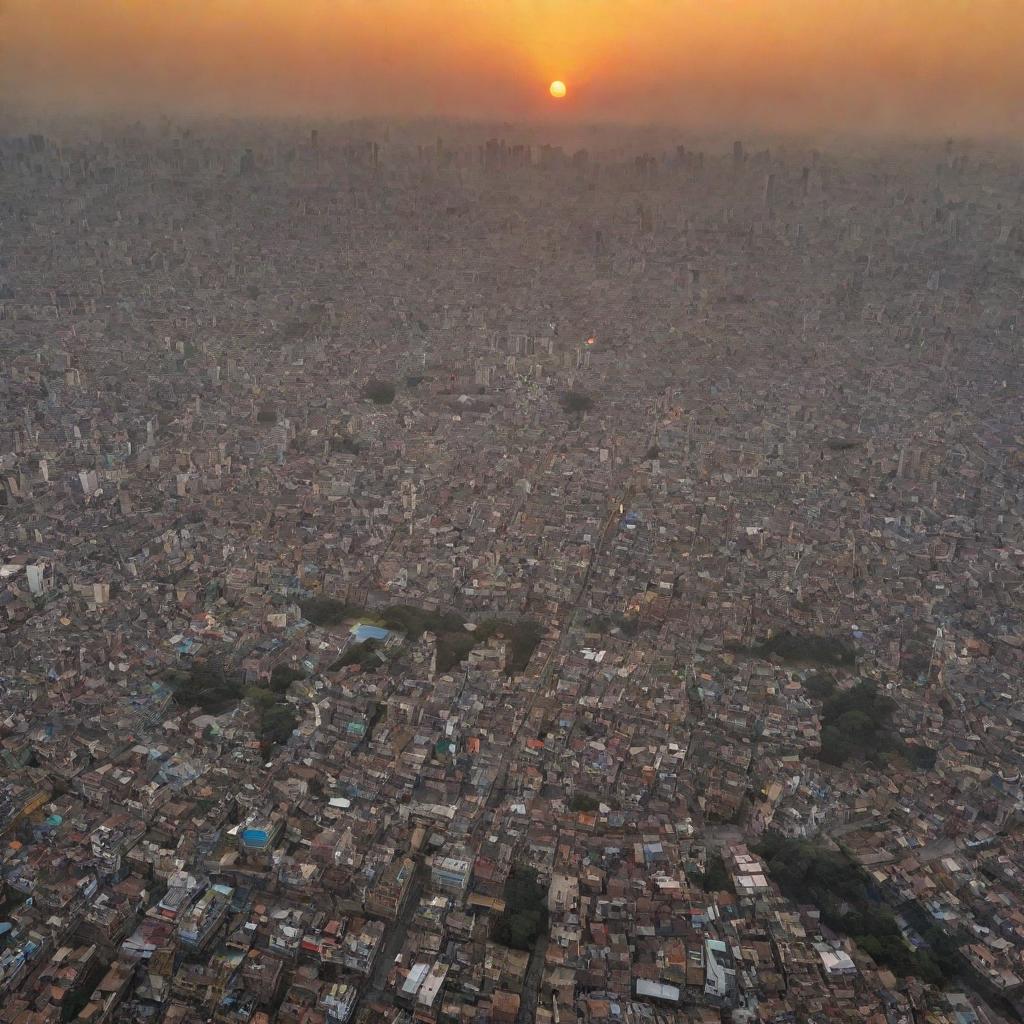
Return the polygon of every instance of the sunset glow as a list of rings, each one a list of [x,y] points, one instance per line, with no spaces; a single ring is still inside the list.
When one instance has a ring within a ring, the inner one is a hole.
[[[0,69],[0,93],[11,106],[162,109],[203,112],[305,113],[330,116],[431,115],[486,117],[541,117],[554,92],[540,94],[535,82],[571,81],[574,112],[595,120],[659,120],[716,125],[732,120],[783,128],[830,127],[1000,131],[1024,129],[1024,61],[1024,5],[1017,0],[759,0],[709,4],[704,0],[443,0],[249,0],[79,0],[9,0],[0,7],[0,35],[5,44]]]
[[[550,84],[549,91],[551,96],[557,99],[565,98],[566,93],[566,87],[565,83],[559,80],[555,80]]]

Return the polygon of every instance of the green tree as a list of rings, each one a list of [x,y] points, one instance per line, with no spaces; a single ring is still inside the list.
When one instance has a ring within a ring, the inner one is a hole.
[[[363,397],[379,405],[384,405],[392,403],[396,395],[396,390],[394,385],[387,381],[377,379],[367,383],[363,390]]]
[[[276,704],[263,711],[261,718],[261,739],[266,748],[286,742],[297,725],[297,717],[293,708],[289,705]]]
[[[804,690],[815,699],[824,700],[833,695],[836,689],[836,684],[834,679],[821,673],[817,672],[807,677],[802,684]]]
[[[891,719],[897,705],[892,699],[878,692],[877,686],[872,681],[861,681],[849,690],[836,692],[824,701],[822,712],[822,725],[820,758],[828,763],[841,764],[853,757],[859,756],[878,761],[886,755],[902,748],[902,741],[891,727]]]
[[[264,711],[274,705],[277,701],[277,695],[271,690],[259,687],[251,687],[246,692],[246,699],[260,711]]]
[[[730,878],[725,866],[723,858],[718,854],[709,854],[706,860],[703,884],[704,891],[715,892],[730,891],[732,887]]]
[[[330,671],[337,671],[344,667],[357,664],[364,670],[375,668],[380,665],[380,658],[375,654],[381,644],[375,638],[369,638],[364,641],[350,645],[344,652],[330,667]]]
[[[339,625],[347,619],[359,615],[360,609],[343,601],[327,597],[313,597],[302,602],[300,607],[303,617],[316,626],[324,628]]]
[[[177,674],[170,680],[177,704],[183,707],[199,706],[208,713],[219,714],[236,704],[242,697],[244,688],[241,680],[232,675],[228,675],[220,665],[206,662],[195,662],[187,672]]]
[[[532,949],[538,937],[547,929],[547,893],[535,870],[524,865],[516,865],[506,881],[504,893],[505,910],[493,920],[491,930],[492,940],[508,947],[524,950]]]
[[[575,389],[570,389],[563,394],[561,400],[562,407],[567,413],[580,415],[592,409],[594,403],[592,398],[585,392]]]
[[[270,687],[275,693],[280,694],[286,693],[292,683],[305,678],[304,672],[287,664],[281,663],[272,670],[270,681]]]

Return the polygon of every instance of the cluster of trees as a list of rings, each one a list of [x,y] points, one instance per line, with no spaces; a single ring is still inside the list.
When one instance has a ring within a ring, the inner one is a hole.
[[[570,799],[568,805],[570,810],[574,812],[592,812],[597,810],[599,806],[599,801],[593,795],[583,792],[579,792],[574,794]]]
[[[567,391],[562,395],[561,402],[562,408],[568,413],[580,415],[590,410],[593,406],[594,402],[590,395],[577,389],[572,389]]]
[[[286,665],[279,666],[273,673],[268,687],[254,687],[246,690],[240,677],[227,674],[222,666],[200,662],[193,665],[190,671],[173,674],[169,680],[174,692],[175,700],[183,707],[198,706],[210,714],[220,714],[236,704],[244,697],[255,707],[259,715],[259,734],[265,748],[284,742],[295,728],[298,719],[290,703],[279,703],[282,695],[296,679],[303,677],[303,673]]]
[[[439,635],[443,633],[460,631],[465,632],[463,625],[466,619],[457,613],[423,609],[412,605],[390,605],[378,614],[386,627],[403,633],[410,639],[418,639],[426,630]]]
[[[338,625],[347,619],[355,617],[360,613],[361,609],[346,602],[326,597],[313,597],[302,602],[300,606],[303,617],[315,626],[326,628]]]
[[[509,672],[519,672],[524,670],[543,635],[543,628],[533,620],[526,619],[515,621],[496,619],[484,619],[472,633],[464,628],[464,617],[455,612],[429,611],[409,605],[396,605],[385,608],[380,614],[386,627],[403,633],[411,640],[417,640],[428,630],[436,635],[438,646],[437,671],[446,672],[460,663],[472,649],[500,633],[509,643]]]
[[[923,937],[928,944],[928,950],[913,950],[904,940],[892,912],[873,896],[870,879],[861,868],[843,853],[769,833],[754,849],[764,858],[772,877],[786,896],[800,903],[813,903],[820,909],[822,920],[829,928],[850,936],[865,952],[900,976],[914,975],[937,986],[955,975],[959,966],[955,940],[933,927]]]
[[[498,619],[488,619],[480,624],[474,634],[478,642],[486,642],[490,637],[500,633],[508,642],[508,669],[510,673],[524,672],[544,633],[543,627],[534,620],[524,619],[514,621]]]
[[[391,382],[377,379],[367,383],[362,392],[363,397],[379,405],[384,405],[392,403],[396,395],[396,388]]]
[[[363,444],[349,433],[345,433],[331,438],[330,446],[332,453],[339,453],[360,454],[363,449]]]
[[[851,642],[844,637],[825,637],[813,635],[798,635],[785,630],[759,643],[751,650],[755,655],[766,658],[774,656],[786,661],[837,667],[853,666],[855,662],[855,650]]]
[[[599,615],[591,617],[586,623],[587,628],[593,631],[601,633],[607,633],[617,630],[625,636],[631,638],[636,636],[640,631],[642,623],[638,617],[617,613],[610,615]]]
[[[211,714],[220,714],[238,702],[243,695],[244,688],[240,678],[226,674],[222,666],[204,662],[195,662],[188,671],[173,673],[168,680],[174,692],[176,702],[184,708],[196,706]]]
[[[282,744],[286,742],[298,724],[298,719],[294,708],[289,704],[276,704],[260,712],[260,736],[264,750],[268,750],[277,744]]]
[[[887,755],[902,748],[902,741],[891,725],[892,716],[897,706],[892,699],[878,692],[875,682],[864,680],[848,690],[836,692],[824,701],[822,713],[821,747],[818,757],[829,764],[839,765],[854,757],[863,757],[876,762],[885,760]]]
[[[837,686],[836,681],[830,676],[816,672],[803,680],[802,687],[811,697],[823,701],[830,697],[835,693]]]
[[[270,750],[274,745],[286,742],[297,725],[297,715],[291,704],[279,702],[279,695],[269,688],[253,687],[246,691],[246,698],[257,710],[259,717],[259,734],[264,750]]]
[[[504,892],[505,910],[492,921],[491,940],[504,946],[522,950],[530,950],[540,935],[547,931],[547,893],[534,869],[523,865],[516,865],[506,881]]]
[[[349,646],[341,656],[330,667],[330,671],[337,671],[346,666],[357,664],[365,671],[373,671],[381,664],[381,660],[376,653],[380,646],[380,642],[373,638],[369,638],[366,640]]]
[[[714,853],[709,853],[706,858],[704,874],[701,882],[703,889],[707,892],[716,892],[731,891],[732,887],[731,879],[725,866],[724,860],[720,854]]]
[[[891,726],[891,719],[897,705],[889,698],[878,693],[876,685],[869,681],[860,682],[849,691],[837,692],[837,682],[830,676],[817,671],[802,681],[803,688],[812,697],[823,702],[821,747],[818,757],[831,764],[841,764],[852,758],[863,757],[877,762],[898,753],[912,766],[926,771],[933,768],[937,758],[937,750],[919,742],[906,743]]]
[[[281,663],[273,669],[270,679],[270,688],[274,693],[281,694],[286,693],[292,683],[305,678],[305,674],[302,670],[287,664]]]
[[[437,635],[438,651],[437,666],[439,672],[446,672],[459,663],[473,647],[475,642],[471,634],[464,629],[464,617],[454,612],[431,611],[410,605],[393,605],[385,608],[380,614],[386,628],[401,632],[410,640],[417,641],[427,630]]]
[[[465,617],[455,612],[423,609],[412,605],[391,605],[376,613],[377,620],[386,628],[403,634],[411,641],[417,640],[428,630],[436,635],[438,646],[438,671],[447,672],[464,660],[472,649],[500,633],[509,642],[509,672],[523,672],[543,636],[543,628],[533,620],[486,619],[472,633],[464,628]],[[325,627],[336,626],[349,619],[365,616],[365,610],[342,601],[325,597],[313,597],[301,603],[302,616],[315,625]],[[370,656],[377,645],[372,640],[352,648],[333,666],[332,670],[357,661],[365,666],[372,663]]]
[[[919,769],[927,771],[934,768],[938,753],[936,749],[920,743],[907,744],[903,743],[900,748],[900,752],[910,764]]]

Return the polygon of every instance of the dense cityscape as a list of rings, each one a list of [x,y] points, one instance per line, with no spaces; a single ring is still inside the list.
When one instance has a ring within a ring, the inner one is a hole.
[[[187,122],[170,119],[34,124],[0,138],[0,1024],[412,1024],[986,1024],[1024,1019],[1024,701],[1024,415],[1018,321],[1024,287],[1024,159],[1018,146],[683,137],[660,131],[384,122]]]

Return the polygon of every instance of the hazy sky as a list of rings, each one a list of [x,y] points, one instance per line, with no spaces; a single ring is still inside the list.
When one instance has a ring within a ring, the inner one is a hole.
[[[559,118],[664,122],[697,125],[760,125],[768,129],[833,128],[1024,134],[1024,0],[0,0],[0,91],[9,108],[164,110],[170,112],[229,112],[337,116],[426,114],[491,118]],[[565,79],[570,95],[560,104],[546,96],[552,78]]]

